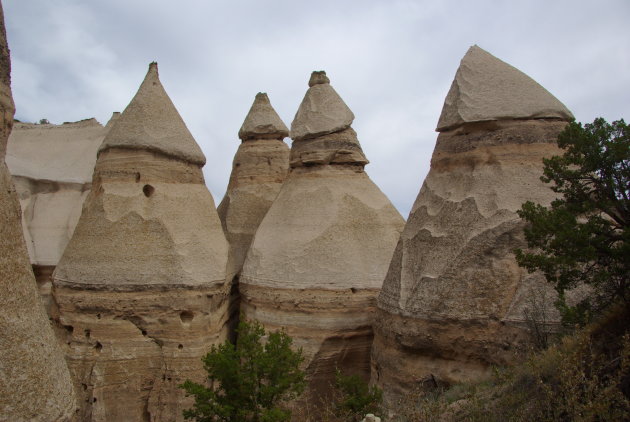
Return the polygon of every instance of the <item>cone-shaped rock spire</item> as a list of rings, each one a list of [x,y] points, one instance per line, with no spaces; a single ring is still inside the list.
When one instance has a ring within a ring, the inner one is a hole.
[[[239,138],[244,141],[250,139],[277,139],[281,140],[288,136],[288,129],[273,108],[266,93],[258,93],[238,133]]]
[[[500,60],[474,44],[468,51],[461,61],[455,77],[445,100],[437,128],[440,132],[465,123],[496,120],[515,119],[553,118],[565,120],[573,119],[573,115],[563,104],[539,84],[521,71]]]
[[[329,84],[323,73],[316,72],[292,127],[292,134],[298,128],[321,128],[306,134],[298,131],[291,148],[291,170],[278,195],[258,228],[246,258],[240,281],[243,313],[246,317],[259,320],[269,329],[284,328],[305,351],[311,394],[328,394],[336,366],[345,373],[367,375],[371,339],[370,314],[404,221],[394,207],[362,169],[366,161],[354,132],[350,126],[352,114]],[[326,115],[324,125],[317,120]]]
[[[12,127],[14,110],[10,84],[10,60],[5,31],[3,11],[0,3],[0,302],[0,373],[2,377],[0,388],[0,421],[69,421],[75,410],[75,397],[66,363],[57,343],[37,291],[35,279],[32,272],[21,227],[18,199],[5,162],[6,145]]]
[[[239,137],[243,140],[235,155],[227,191],[218,208],[218,212],[230,247],[230,255],[227,276],[240,274],[245,257],[257,228],[277,195],[288,173],[289,165],[289,147],[282,141],[288,134],[288,130],[273,108],[266,93],[258,93],[239,132]]]
[[[150,419],[154,421],[183,421],[182,409],[190,406],[177,386],[187,379],[203,380],[201,358],[211,346],[226,339],[230,286],[226,279],[228,248],[212,197],[205,185],[201,168],[202,154],[157,80],[156,68],[152,64],[149,74],[131,103],[113,124],[96,161],[91,189],[74,233],[53,275],[54,297],[59,308],[60,323],[66,328],[70,367],[81,404],[79,420],[136,421]]]
[[[558,119],[563,115],[547,115],[556,119],[537,119],[540,115],[530,111],[548,109],[551,96],[543,90],[538,104],[526,92],[521,111],[515,106],[519,101],[508,104],[517,119],[475,123],[443,131],[439,134],[431,162],[431,168],[418,195],[395,251],[379,297],[372,354],[372,381],[384,388],[386,402],[391,406],[406,391],[426,379],[433,383],[465,381],[485,376],[492,366],[513,362],[531,339],[525,310],[536,300],[539,316],[546,315],[545,321],[538,321],[544,329],[558,328],[559,318],[552,306],[554,293],[540,274],[529,274],[517,265],[513,252],[517,248],[524,248],[523,222],[516,212],[526,200],[548,205],[557,195],[539,179],[542,174],[542,158],[560,153],[555,141],[567,122]],[[491,65],[508,66],[474,46],[463,60],[463,65],[476,57],[492,58],[487,74],[473,72],[474,78],[465,81],[475,84],[465,87],[468,93],[485,92],[485,98],[502,100],[505,88]],[[459,69],[455,80],[462,78],[469,70]],[[510,67],[507,76],[522,75]],[[453,106],[446,101],[445,111]]]
[[[350,128],[355,116],[331,85],[329,80],[324,71],[314,71],[309,81],[309,87],[291,125],[291,131],[290,136],[295,141],[312,138]]]
[[[201,165],[205,165],[205,156],[187,128],[184,122],[160,82],[157,63],[153,62],[149,65],[149,69],[144,80],[135,96],[111,129],[100,148],[99,153],[111,148],[140,149],[159,152],[182,160]]]

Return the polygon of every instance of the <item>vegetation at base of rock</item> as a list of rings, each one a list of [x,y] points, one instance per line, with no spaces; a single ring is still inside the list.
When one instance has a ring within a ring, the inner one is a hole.
[[[335,406],[335,415],[345,421],[352,421],[356,422],[361,421],[366,414],[380,414],[383,391],[376,386],[369,386],[364,379],[357,375],[344,375],[337,368],[335,380],[335,390],[339,398]]]
[[[627,323],[630,319],[630,307],[616,307],[594,323],[570,336],[566,336],[560,343],[533,355],[523,364],[511,368],[497,369],[490,381],[455,385],[447,389],[415,392],[402,400],[395,421],[410,422],[440,421],[445,422],[489,422],[518,421],[522,422],[617,421],[630,420],[630,328]]]
[[[566,324],[584,323],[613,304],[619,302],[630,304],[630,129],[622,119],[611,124],[598,117],[592,124],[569,123],[558,139],[558,146],[564,150],[563,155],[544,159],[544,175],[541,180],[552,184],[551,189],[563,196],[553,201],[550,209],[531,202],[524,203],[518,215],[529,223],[524,232],[530,251],[516,250],[517,262],[530,271],[540,270],[559,293],[558,306]],[[565,292],[583,284],[591,288],[590,294],[576,304],[567,304]]]
[[[196,398],[192,408],[184,411],[184,417],[188,420],[203,422],[223,421],[228,422],[277,422],[290,420],[291,412],[281,404],[285,401],[296,397],[303,391],[305,374],[299,367],[304,358],[301,349],[296,351],[292,349],[292,339],[283,330],[266,335],[264,328],[257,321],[247,321],[242,318],[237,329],[237,340],[235,345],[227,341],[218,347],[213,346],[210,352],[203,358],[204,366],[208,374],[208,386],[203,385],[187,380],[180,387],[186,390],[187,395]]]

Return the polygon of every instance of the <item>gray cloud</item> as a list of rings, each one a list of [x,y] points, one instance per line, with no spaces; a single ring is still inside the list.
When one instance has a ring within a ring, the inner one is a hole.
[[[310,70],[326,70],[333,85],[357,116],[353,125],[370,161],[367,172],[406,217],[426,174],[436,135],[434,130],[445,97],[460,60],[470,45],[476,44],[534,78],[567,105],[580,121],[591,121],[599,115],[611,120],[628,115],[630,84],[629,28],[630,4],[625,0],[593,2],[557,1],[500,2],[416,1],[324,0],[316,3],[282,0],[225,2],[194,0],[179,3],[153,0],[90,2],[75,0],[4,0],[5,16],[13,63],[13,87],[18,119],[33,122],[45,117],[56,123],[93,117],[105,124],[113,111],[123,111],[143,79],[149,61],[158,60],[162,82],[208,159],[204,174],[217,203],[226,189],[233,154],[238,146],[238,130],[258,90],[267,92],[278,113],[289,126],[307,87]]]

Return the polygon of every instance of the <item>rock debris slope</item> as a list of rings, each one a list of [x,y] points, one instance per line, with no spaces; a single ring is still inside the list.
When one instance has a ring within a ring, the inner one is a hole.
[[[289,148],[282,140],[288,136],[288,129],[272,107],[266,93],[258,93],[251,108],[244,121],[238,135],[242,142],[235,155],[227,191],[218,208],[218,212],[230,247],[230,254],[227,275],[239,275],[255,232],[270,206],[279,193],[282,184],[288,174],[289,162]]]
[[[519,349],[530,340],[525,314],[533,311],[544,329],[552,328],[559,320],[552,308],[553,293],[540,274],[529,274],[517,265],[512,250],[525,246],[523,224],[516,212],[527,199],[548,205],[555,195],[539,178],[542,174],[542,158],[559,153],[555,140],[572,115],[560,102],[527,76],[474,45],[463,58],[445,102],[438,128],[439,134],[431,161],[431,168],[415,202],[397,246],[379,297],[374,339],[372,380],[392,396],[406,391],[427,380],[433,383],[460,381],[486,375],[493,364],[504,364],[512,360]]]
[[[144,81],[132,101],[110,129],[99,150],[91,189],[74,233],[54,273],[54,296],[59,308],[59,321],[67,338],[67,358],[81,402],[80,420],[88,421],[182,421],[182,409],[191,405],[177,386],[186,379],[202,380],[204,374],[200,359],[212,345],[225,340],[229,290],[226,275],[228,248],[212,197],[205,185],[201,169],[206,159],[159,82],[157,64],[152,63]]]
[[[318,394],[326,393],[334,376],[335,367],[365,376],[369,375],[369,352],[372,339],[371,316],[374,310],[376,298],[404,221],[390,202],[365,173],[364,166],[367,162],[351,124],[355,117],[330,84],[324,72],[314,72],[309,83],[309,88],[291,126],[292,145],[290,159],[291,170],[278,195],[259,227],[245,261],[241,278],[242,309],[246,317],[260,321],[269,330],[284,328],[304,350],[311,391]]]
[[[50,306],[50,293],[52,278],[52,273],[73,233],[81,213],[82,205],[91,187],[91,179],[98,150],[111,124],[104,127],[93,118],[81,121],[59,125],[22,123],[16,122],[8,142],[6,162],[11,172],[22,210],[22,224],[29,254],[38,285],[46,304]]]
[[[0,3],[0,302],[0,373],[2,380],[0,387],[0,420],[16,422],[37,421],[69,421],[75,412],[76,402],[71,380],[63,355],[57,344],[49,321],[39,298],[22,231],[19,202],[5,160],[7,141],[13,125],[14,106],[10,86],[10,60],[5,31],[3,10]]]

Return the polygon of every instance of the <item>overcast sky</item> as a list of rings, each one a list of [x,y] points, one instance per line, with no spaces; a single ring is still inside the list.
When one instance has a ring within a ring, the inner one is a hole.
[[[413,1],[327,0],[311,1],[289,0],[214,1],[208,0],[3,0],[12,64],[12,84],[18,120],[35,122],[45,118],[56,124],[93,117],[105,125],[113,111],[122,111],[133,97],[151,61],[157,61],[163,85],[207,158],[204,175],[217,204],[225,192],[234,154],[240,142],[237,133],[257,92],[267,92],[275,109],[288,127],[303,98],[311,70],[326,70],[333,86],[357,116],[353,125],[370,163],[365,170],[406,218],[425,177],[436,138],[435,128],[444,100],[462,56],[473,43],[531,76],[564,103],[580,121],[588,122],[597,117],[630,120],[630,0]]]

